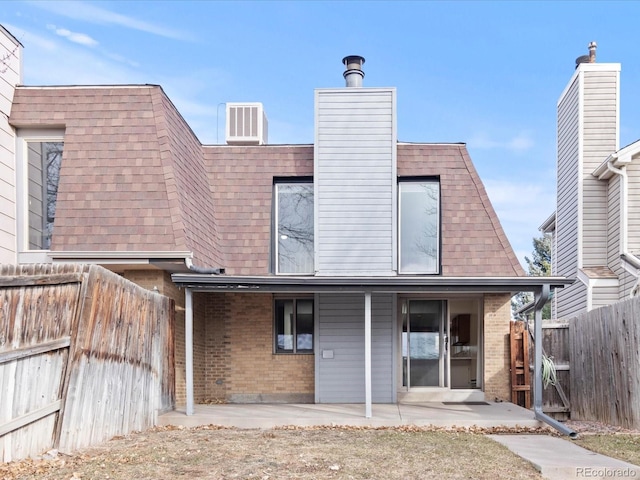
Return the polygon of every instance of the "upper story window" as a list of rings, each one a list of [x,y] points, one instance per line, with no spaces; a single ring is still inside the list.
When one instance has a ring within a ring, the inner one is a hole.
[[[438,179],[412,179],[399,181],[399,261],[400,273],[409,274],[434,274],[439,272],[440,228],[440,186]]]
[[[276,237],[275,241],[276,257],[276,274],[314,274],[314,193],[313,184],[309,181],[297,182],[275,183]]]
[[[20,251],[50,250],[53,233],[58,190],[64,147],[62,131],[42,131],[19,131],[17,148],[18,158],[17,166],[18,180],[18,204],[19,214],[18,221],[20,236]]]

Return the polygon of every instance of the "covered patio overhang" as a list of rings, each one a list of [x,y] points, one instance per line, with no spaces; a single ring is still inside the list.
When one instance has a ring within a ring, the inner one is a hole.
[[[305,276],[237,276],[177,273],[172,275],[172,280],[176,285],[185,289],[185,343],[186,385],[186,415],[194,415],[193,348],[193,309],[192,296],[193,292],[230,292],[263,293],[278,292],[305,293],[327,292],[338,293],[360,293],[364,294],[365,318],[365,359],[365,418],[372,418],[371,367],[371,297],[373,293],[431,293],[436,294],[505,293],[532,292],[535,296],[535,339],[541,338],[542,309],[551,291],[571,284],[575,280],[562,277],[477,277],[403,276],[381,277]],[[536,417],[560,429],[556,422],[542,413],[542,357],[541,342],[535,342],[535,379],[534,402]]]

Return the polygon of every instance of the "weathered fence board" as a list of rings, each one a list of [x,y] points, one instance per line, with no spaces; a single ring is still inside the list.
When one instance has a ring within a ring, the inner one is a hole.
[[[570,320],[571,334],[572,398],[572,419],[593,420],[630,428],[640,428],[640,298],[634,298],[588,312]]]
[[[0,385],[2,396],[0,403],[0,461],[7,461],[41,453],[55,446],[63,451],[70,451],[103,441],[113,436],[147,428],[155,424],[158,412],[174,408],[175,401],[174,380],[174,304],[166,297],[143,289],[115,274],[97,266],[69,265],[41,265],[19,266],[0,265]]]
[[[142,430],[155,425],[158,412],[174,406],[173,377],[167,375],[168,364],[173,362],[173,358],[166,358],[168,350],[172,356],[173,328],[173,303],[169,298],[144,289],[105,270],[91,268],[75,340],[72,348],[68,391],[61,431],[59,448],[63,451],[72,451],[135,430]],[[95,419],[87,426],[86,418]]]
[[[542,346],[543,354],[552,359],[556,367],[557,385],[551,385],[544,389],[542,394],[543,408],[544,412],[560,420],[569,419],[571,407],[571,387],[570,380],[574,370],[570,367],[569,338],[570,331],[568,322],[557,322],[543,321],[542,328]],[[530,369],[533,373],[534,343],[533,340],[530,344]]]
[[[30,276],[39,271],[37,266],[26,268],[3,265],[1,271],[13,278],[17,275],[23,275],[23,286],[18,287],[16,282],[4,282],[12,285],[0,289],[0,372],[3,392],[0,411],[0,460],[6,461],[27,456],[52,447],[54,426],[59,405],[53,410],[51,406],[61,401],[61,377],[68,359],[68,346],[72,329],[82,270],[78,267],[73,267],[72,272],[58,274],[58,269],[45,268],[55,279],[48,286],[42,275]],[[19,428],[14,428],[17,423],[23,423]],[[63,276],[65,281],[59,282]]]

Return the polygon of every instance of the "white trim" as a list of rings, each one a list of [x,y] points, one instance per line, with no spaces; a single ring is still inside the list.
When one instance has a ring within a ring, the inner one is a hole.
[[[64,142],[64,129],[57,128],[53,129],[42,129],[16,128],[15,133],[15,153],[16,207],[16,235],[17,257],[19,263],[43,262],[47,263],[47,250],[33,250],[28,248],[29,228],[29,182],[28,151],[27,142]]]
[[[584,225],[584,220],[582,216],[584,215],[584,133],[584,75],[579,75],[578,78],[578,165],[578,189],[577,193],[578,197],[577,202],[577,217],[576,232],[577,236],[576,241],[576,252],[578,256],[576,263],[576,269],[582,269],[583,235],[582,229]]]
[[[117,260],[128,260],[126,261],[142,260],[134,263],[148,263],[149,259],[193,259],[193,252],[185,251],[47,251],[49,257],[54,260],[88,260],[88,259],[104,261]]]
[[[273,238],[274,246],[273,251],[275,252],[273,269],[276,275],[293,275],[308,276],[317,273],[316,264],[317,266],[316,231],[316,216],[317,212],[316,195],[317,183],[314,178],[312,181],[283,181],[274,183],[273,194],[273,203],[274,207],[273,216],[275,220],[273,228]],[[279,215],[279,186],[291,186],[293,185],[312,185],[314,197],[312,204],[314,218],[313,227],[314,242],[313,263],[312,270],[304,272],[279,272],[279,224],[280,220]]]
[[[67,90],[74,89],[72,90],[81,89],[129,89],[133,88],[146,89],[160,87],[160,85],[150,84],[115,84],[113,85],[105,84],[99,85],[53,85],[31,86],[17,86],[16,89],[33,90]]]
[[[615,287],[619,286],[619,282],[617,278],[591,278],[586,275],[583,271],[579,269],[577,273],[577,279],[584,284],[587,288],[587,301],[586,310],[590,312],[593,308],[593,289],[596,287]]]
[[[364,307],[365,333],[364,337],[365,347],[364,349],[365,361],[365,418],[372,418],[372,304],[372,294],[370,290],[364,293]]]
[[[321,366],[320,363],[321,356],[320,345],[320,318],[319,314],[320,294],[315,292],[314,297],[314,368],[315,366],[314,375],[314,403],[320,403],[321,390],[320,371]]]
[[[397,90],[396,87],[348,87],[344,87],[332,88],[317,88],[313,90],[315,95],[327,93],[334,94],[351,94],[355,92],[364,91],[371,93],[390,93],[394,94]]]
[[[392,211],[392,225],[397,227],[392,228],[392,270],[399,273],[399,255],[396,253],[399,252],[399,234],[397,226],[399,225],[398,195],[397,168],[397,100],[396,90],[392,89],[392,96],[392,163],[391,167],[392,171],[391,179]]]
[[[392,403],[397,403],[398,399],[397,398],[398,388],[397,384],[398,380],[398,345],[399,341],[398,326],[398,294],[394,293],[392,296],[392,380]],[[402,366],[402,363],[400,359],[400,370]]]
[[[397,214],[396,218],[397,242],[397,248],[394,252],[394,256],[397,260],[397,271],[399,275],[436,275],[440,273],[441,253],[441,230],[442,226],[441,217],[441,210],[442,194],[441,183],[439,179],[429,180],[415,180],[410,177],[406,177],[396,182],[398,184],[397,191]],[[401,222],[402,196],[402,185],[426,183],[432,183],[438,186],[438,197],[436,205],[436,252],[435,267],[433,271],[403,271],[401,268],[401,254],[402,256],[401,245],[402,237],[401,233],[402,227]]]
[[[185,370],[186,392],[186,415],[194,415],[194,391],[193,368],[193,313],[192,290],[189,288],[185,288]]]
[[[621,68],[621,63],[583,63],[578,65],[569,81],[562,92],[557,102],[557,108],[563,100],[577,76],[581,73],[587,71],[609,71],[620,72]]]

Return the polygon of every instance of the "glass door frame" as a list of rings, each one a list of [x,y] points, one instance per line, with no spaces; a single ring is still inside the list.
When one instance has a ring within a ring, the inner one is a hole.
[[[403,297],[398,299],[400,304],[399,313],[400,317],[398,325],[399,327],[400,356],[399,354],[400,366],[399,372],[400,388],[406,391],[430,389],[449,389],[450,379],[449,338],[450,338],[449,323],[448,301],[444,299],[412,297]],[[410,302],[421,302],[419,301],[436,302],[440,303],[439,321],[438,344],[439,357],[438,360],[438,385],[429,385],[411,386],[411,345]]]

